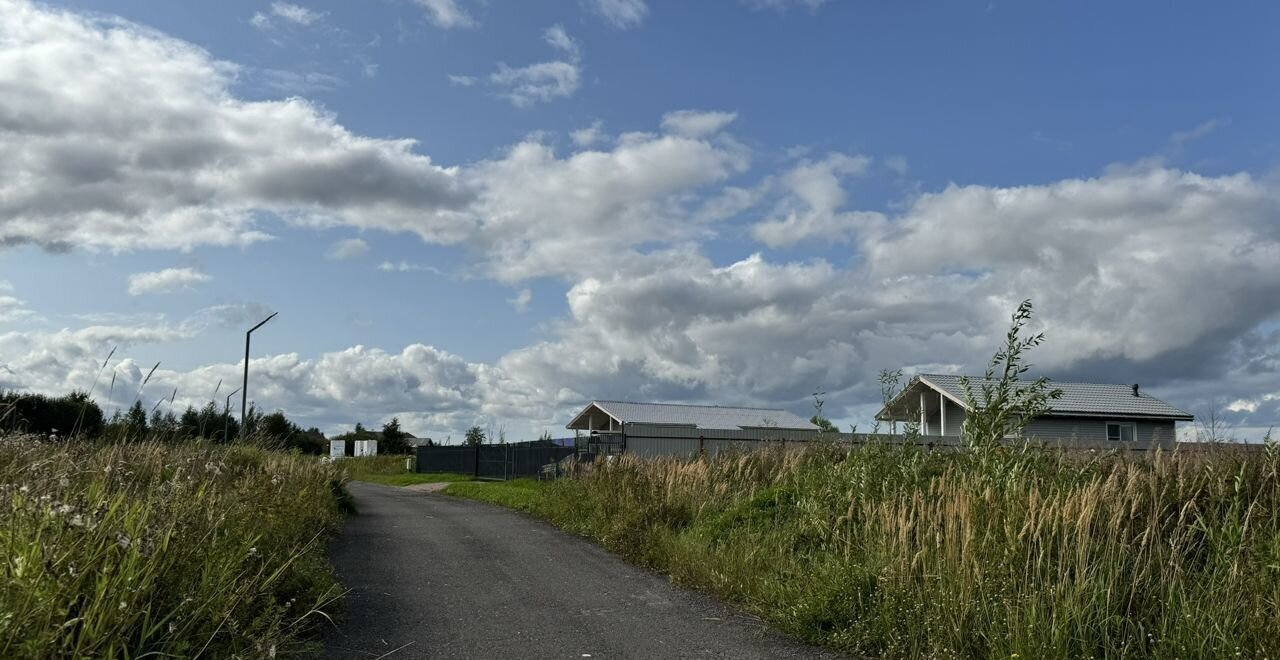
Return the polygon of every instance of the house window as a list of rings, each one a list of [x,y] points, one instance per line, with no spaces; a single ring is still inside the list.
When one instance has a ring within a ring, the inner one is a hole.
[[[1133,442],[1135,437],[1135,427],[1133,423],[1107,422],[1107,437],[1108,441],[1117,442]]]

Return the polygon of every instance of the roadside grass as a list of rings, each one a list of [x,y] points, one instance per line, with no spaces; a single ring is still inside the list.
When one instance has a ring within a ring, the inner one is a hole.
[[[125,444],[53,442],[11,437],[0,441],[0,658],[234,658],[309,657],[317,650],[313,638],[339,604],[341,592],[326,557],[327,539],[341,521],[345,490],[340,471],[313,458],[246,445],[172,444],[149,441]]]
[[[444,494],[479,500],[519,510],[537,514],[542,513],[541,508],[547,504],[544,491],[552,482],[539,481],[531,478],[522,478],[506,481],[468,481],[451,484],[444,489]]]
[[[802,639],[867,656],[889,658],[1278,658],[1280,645],[1280,451],[1154,451],[1149,454],[1070,452],[1001,447],[951,453],[877,445],[850,450],[832,447],[762,451],[693,461],[626,457],[593,466],[581,476],[561,481],[454,484],[445,492],[518,508],[590,538],[634,561],[669,574],[679,584],[708,590]]]
[[[353,473],[350,477],[354,480],[370,482],[393,486],[405,486],[426,483],[457,482],[463,482],[472,480],[472,475],[449,473],[410,473],[406,472],[392,475],[361,473]]]
[[[429,473],[417,473],[405,471],[405,461],[408,456],[402,455],[381,455],[368,457],[347,457],[337,463],[351,479],[394,486],[403,486],[426,483],[470,481],[474,475],[466,474],[441,472]]]

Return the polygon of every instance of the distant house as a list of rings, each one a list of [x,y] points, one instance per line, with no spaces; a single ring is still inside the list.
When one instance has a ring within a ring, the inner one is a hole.
[[[568,423],[567,428],[585,434],[592,452],[607,454],[626,452],[644,455],[681,455],[690,456],[731,446],[743,448],[742,441],[753,442],[792,439],[810,439],[818,429],[806,419],[785,410],[741,407],[649,403],[597,400],[591,402]]]
[[[1050,402],[1048,413],[1031,421],[1023,433],[1025,437],[1044,442],[1069,446],[1142,448],[1154,445],[1171,446],[1176,442],[1176,423],[1193,421],[1192,415],[1140,390],[1139,385],[1054,382],[1050,386],[1062,390],[1062,398]],[[965,393],[958,375],[923,374],[913,378],[904,390],[875,415],[877,420],[896,422],[919,422],[921,436],[959,436],[968,408],[965,403]],[[984,378],[970,378],[970,387],[979,400]]]

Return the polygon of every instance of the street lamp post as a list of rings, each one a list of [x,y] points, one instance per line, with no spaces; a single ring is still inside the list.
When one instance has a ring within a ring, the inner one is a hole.
[[[279,312],[275,312],[246,332],[245,362],[244,363],[243,382],[241,390],[242,396],[241,421],[240,434],[244,434],[246,430],[246,416],[248,381],[248,377],[251,334],[276,316]]]

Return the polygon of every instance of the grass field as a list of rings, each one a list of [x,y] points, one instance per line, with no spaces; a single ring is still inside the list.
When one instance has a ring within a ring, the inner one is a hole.
[[[310,657],[315,649],[310,640],[337,606],[341,593],[326,558],[326,542],[340,521],[346,500],[339,470],[312,457],[268,451],[244,445],[51,443],[0,438],[0,614],[0,658],[235,658]]]
[[[1280,456],[1275,452],[1181,452],[1134,456],[995,448],[969,452],[931,452],[910,448],[871,447],[853,451],[831,448],[726,456],[707,461],[625,458],[575,479],[451,485],[445,492],[519,508],[591,538],[635,561],[668,573],[678,583],[708,590],[803,639],[874,658],[1280,658]]]

